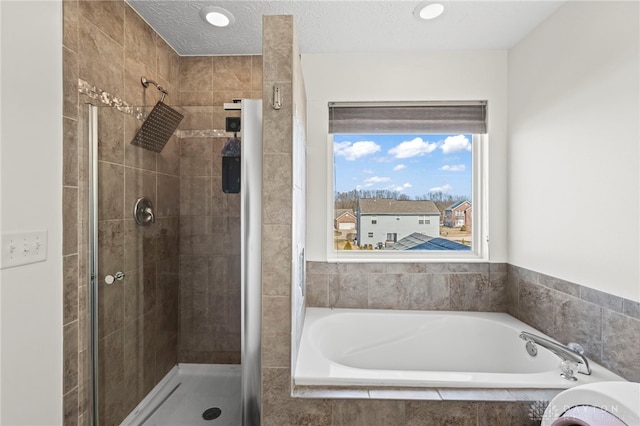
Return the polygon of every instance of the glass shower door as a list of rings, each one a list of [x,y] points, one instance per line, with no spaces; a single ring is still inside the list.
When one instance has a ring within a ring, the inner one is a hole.
[[[91,287],[90,291],[92,340],[93,402],[98,425],[119,424],[177,362],[179,256],[178,251],[179,213],[179,149],[174,135],[160,154],[130,144],[141,124],[136,117],[112,107],[88,106],[89,164],[89,216]]]

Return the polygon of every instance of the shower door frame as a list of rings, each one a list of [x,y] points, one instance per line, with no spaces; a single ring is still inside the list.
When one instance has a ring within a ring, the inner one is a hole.
[[[98,403],[98,385],[99,371],[98,348],[98,234],[98,127],[98,115],[99,107],[87,103],[87,136],[88,162],[88,217],[89,267],[89,292],[88,296],[89,304],[90,355],[91,365],[91,395],[90,399],[91,409],[91,425],[99,426]]]
[[[241,317],[242,326],[241,351],[241,376],[242,426],[254,426],[260,424],[261,410],[261,347],[262,283],[262,100],[243,99],[241,110],[241,200]]]

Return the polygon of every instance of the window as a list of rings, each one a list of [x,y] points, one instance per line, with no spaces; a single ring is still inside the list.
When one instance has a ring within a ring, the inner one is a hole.
[[[359,244],[348,255],[358,258],[358,249],[375,247],[360,254],[366,257],[383,250],[389,257],[408,256],[413,259],[420,253],[443,257],[463,258],[483,256],[481,251],[485,243],[481,238],[482,188],[482,165],[486,127],[486,102],[425,103],[333,103],[329,104],[329,122],[330,140],[333,145],[333,209],[352,209],[356,214],[356,240]],[[385,229],[386,241],[378,241],[367,228],[374,224]],[[334,232],[334,247],[342,247],[338,240],[345,237]],[[465,215],[465,210],[470,212],[469,219]]]
[[[426,219],[428,218],[425,216],[419,216],[418,224],[421,225],[427,224],[426,225],[430,224],[430,219]]]

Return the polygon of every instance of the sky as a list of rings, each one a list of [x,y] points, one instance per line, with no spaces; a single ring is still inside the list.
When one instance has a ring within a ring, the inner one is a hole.
[[[412,198],[432,192],[441,192],[455,196],[464,196],[470,199],[472,182],[472,166],[471,135],[403,134],[399,135],[381,134],[360,135],[348,134],[334,134],[334,190],[338,192],[350,191],[354,189],[373,190],[396,190]]]

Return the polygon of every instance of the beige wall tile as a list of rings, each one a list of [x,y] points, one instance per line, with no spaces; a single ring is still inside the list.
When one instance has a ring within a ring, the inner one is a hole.
[[[157,81],[156,39],[158,36],[149,26],[130,6],[126,5],[124,12],[124,46],[126,56],[137,59],[150,69],[153,75],[147,78]]]
[[[122,47],[124,44],[124,15],[125,3],[122,1],[113,1],[107,0],[103,1],[89,0],[80,0],[79,4],[82,17],[89,21],[102,31]],[[81,36],[80,40],[83,40]]]
[[[251,56],[212,56],[213,76],[213,90],[218,90],[223,87],[226,90],[249,89],[251,86]]]
[[[63,45],[67,48],[75,52],[78,50],[78,21],[80,18],[80,12],[77,0],[64,0],[63,5]]]
[[[78,132],[77,134],[78,123],[76,120],[72,120],[65,117],[63,120],[63,130],[64,134],[63,141],[63,185],[68,186],[78,186]]]
[[[181,92],[199,92],[197,91],[209,92],[213,90],[213,57],[182,57],[180,60],[180,79],[179,88]]]
[[[78,272],[78,254],[66,256],[63,259],[63,271],[64,275],[63,286],[63,295],[64,299],[63,308],[63,324],[65,325],[78,319],[78,309],[79,297],[78,293],[79,289]]]
[[[64,47],[63,50],[64,57],[63,66],[63,116],[74,119],[78,119],[78,82],[79,70],[78,57],[76,52]]]
[[[91,23],[86,20],[80,20],[80,37],[81,41],[79,51],[79,77],[93,85],[114,95],[122,96],[123,92],[123,79],[124,75],[123,71],[124,67],[121,60],[123,52],[121,46]]]
[[[63,211],[63,255],[78,253],[78,191],[76,187],[63,187],[63,206],[65,207]]]

